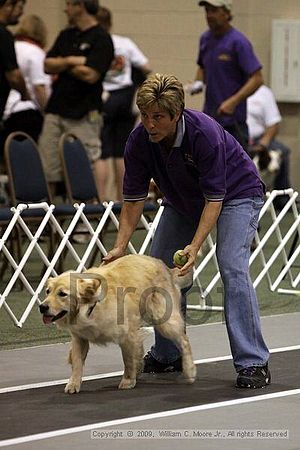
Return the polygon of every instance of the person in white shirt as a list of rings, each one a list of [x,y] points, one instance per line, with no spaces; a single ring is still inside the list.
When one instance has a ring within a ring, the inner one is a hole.
[[[111,67],[107,73],[103,82],[104,94],[104,104],[103,108],[104,116],[104,122],[101,134],[102,147],[101,162],[100,196],[101,200],[107,200],[107,190],[109,166],[108,165],[108,159],[112,157],[113,163],[113,169],[116,188],[116,200],[122,201],[122,191],[124,171],[124,162],[123,157],[126,141],[136,122],[137,114],[133,109],[133,103],[136,87],[133,81],[133,73],[140,73],[142,82],[151,71],[148,59],[133,41],[127,37],[113,34],[111,35],[114,45],[115,57]],[[108,8],[100,7],[97,17],[100,25],[109,33],[112,26],[112,16],[111,12]]]
[[[44,63],[45,55],[44,48],[46,44],[47,32],[46,26],[43,20],[37,15],[28,15],[21,18],[15,38],[15,48],[18,64],[25,81],[31,100],[22,100],[20,93],[14,89],[10,91],[7,101],[4,113],[4,127],[6,136],[14,131],[24,131],[37,141],[42,128],[43,120],[43,111],[49,97],[51,86],[51,77],[44,72]]]
[[[289,171],[289,167],[290,149],[275,138],[279,132],[279,125],[282,120],[282,118],[273,93],[271,89],[263,84],[254,94],[247,98],[247,123],[249,131],[249,140],[250,148],[257,154],[258,168],[263,172],[273,172],[274,174],[272,182],[273,186],[267,186],[268,188],[280,190],[290,188]],[[286,195],[275,199],[277,208],[282,209],[287,199]],[[268,159],[260,158],[263,153],[268,155]]]

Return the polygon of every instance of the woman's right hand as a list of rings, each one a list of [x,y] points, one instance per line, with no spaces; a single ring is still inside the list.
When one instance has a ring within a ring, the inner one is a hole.
[[[104,258],[103,256],[101,265],[105,265],[125,255],[125,253],[123,249],[118,247],[114,247]]]

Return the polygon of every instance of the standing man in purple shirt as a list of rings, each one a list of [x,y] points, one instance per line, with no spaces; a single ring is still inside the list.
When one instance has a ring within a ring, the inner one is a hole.
[[[258,89],[263,83],[263,78],[261,72],[261,65],[254,52],[251,44],[245,36],[231,25],[232,15],[231,16],[232,0],[206,0],[199,2],[199,6],[204,6],[209,29],[201,35],[197,62],[198,66],[194,83],[188,87],[187,91],[193,94],[200,92],[205,84],[205,97],[204,112],[213,117],[247,149],[248,141],[248,130],[246,120],[246,99]]]
[[[164,210],[152,243],[151,255],[163,260],[169,267],[173,267],[173,253],[182,247],[189,260],[181,269],[182,276],[191,270],[202,244],[215,225],[217,226],[217,257],[224,288],[224,304],[226,323],[235,367],[238,373],[237,387],[260,388],[270,383],[268,364],[269,353],[262,336],[256,294],[249,276],[250,246],[257,228],[259,212],[263,204],[263,194],[264,188],[254,164],[234,137],[228,133],[212,118],[203,113],[184,108],[184,92],[182,84],[173,76],[157,74],[148,78],[138,90],[137,105],[141,114],[141,123],[130,134],[125,151],[124,203],[121,214],[119,231],[114,247],[103,260],[108,263],[124,255],[129,241],[139,221],[148,192],[149,183],[152,177],[164,195]],[[179,351],[175,344],[156,333],[156,342],[144,359],[144,372],[151,373],[181,371],[181,359]],[[186,306],[186,300],[183,292],[182,307],[184,313]]]

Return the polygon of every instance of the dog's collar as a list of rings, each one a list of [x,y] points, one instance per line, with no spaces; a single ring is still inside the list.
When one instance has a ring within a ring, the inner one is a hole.
[[[89,318],[92,313],[97,303],[96,301],[94,304],[95,305],[93,305],[88,309],[87,314],[87,318],[88,316]]]

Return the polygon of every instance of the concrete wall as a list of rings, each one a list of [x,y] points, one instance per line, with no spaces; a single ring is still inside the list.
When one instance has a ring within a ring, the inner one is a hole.
[[[175,74],[184,83],[194,78],[199,35],[206,29],[206,25],[203,8],[198,8],[198,0],[100,0],[101,4],[111,9],[114,15],[114,31],[131,37],[140,47],[149,58],[154,71]],[[272,19],[300,19],[300,0],[291,0],[233,0],[233,25],[245,34],[252,42],[256,52],[264,67],[263,71],[266,84],[270,83],[271,39],[271,27]],[[300,104],[279,103],[279,107],[283,117],[279,138],[292,149],[292,162],[291,166],[292,184],[295,189],[300,189]],[[41,15],[47,22],[49,29],[49,43],[51,43],[57,33],[65,25],[64,8],[65,0],[49,0],[45,2],[38,0],[27,0],[26,13],[33,12]],[[187,97],[186,102],[188,107],[202,109],[202,95],[192,97]]]

